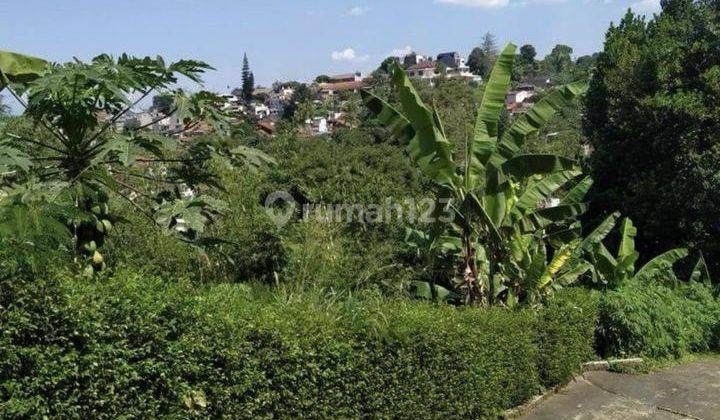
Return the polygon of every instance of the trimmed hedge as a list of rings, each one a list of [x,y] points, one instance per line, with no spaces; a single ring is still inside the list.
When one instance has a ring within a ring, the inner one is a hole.
[[[595,359],[594,335],[597,324],[598,310],[598,293],[579,288],[570,288],[562,290],[556,294],[555,299],[550,300],[539,313],[536,321],[535,338],[539,353],[538,369],[542,383],[547,387],[568,382],[578,371],[578,367],[583,363]]]
[[[716,299],[711,288],[699,283],[682,283],[672,287],[657,283],[645,283],[629,282],[617,290],[609,291],[604,294],[600,302],[600,323],[597,336],[598,349],[601,354],[609,356],[643,356],[653,358],[678,358],[692,352],[701,352],[720,349],[720,301]]]
[[[540,310],[460,309],[370,295],[339,300],[307,292],[298,294],[269,293],[261,286],[223,285],[198,288],[184,282],[168,283],[154,277],[125,272],[103,281],[35,275],[23,263],[0,262],[0,417],[209,417],[258,418],[317,417],[489,417],[523,402],[542,389],[567,379],[590,354],[596,299],[583,291],[561,291],[548,306]]]

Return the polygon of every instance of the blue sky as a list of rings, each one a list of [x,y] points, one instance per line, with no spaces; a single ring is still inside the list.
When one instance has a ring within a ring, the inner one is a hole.
[[[601,49],[605,32],[611,21],[618,21],[628,7],[650,14],[658,9],[659,0],[329,0],[304,1],[294,0],[128,0],[118,1],[96,0],[25,0],[6,2],[0,10],[0,48],[39,56],[56,61],[66,61],[75,56],[85,60],[103,52],[114,54],[126,52],[136,55],[162,55],[169,59],[188,58],[202,59],[216,67],[217,71],[205,76],[207,87],[218,92],[239,85],[243,51],[247,52],[258,82],[267,86],[275,80],[309,80],[319,74],[372,70],[387,55],[409,47],[429,55],[455,49],[466,55],[487,30],[494,33],[499,42],[533,43],[542,56],[559,42],[573,46],[577,56]]]

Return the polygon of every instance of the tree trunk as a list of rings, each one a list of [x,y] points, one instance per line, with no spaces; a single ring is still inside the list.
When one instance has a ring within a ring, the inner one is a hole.
[[[476,260],[476,251],[473,245],[472,232],[469,227],[465,227],[463,231],[463,270],[464,276],[461,288],[464,293],[464,300],[466,304],[484,304],[485,300],[483,294],[484,290],[479,281],[478,276]]]

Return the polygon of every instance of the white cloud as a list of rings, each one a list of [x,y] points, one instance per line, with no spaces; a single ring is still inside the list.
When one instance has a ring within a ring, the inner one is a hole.
[[[490,8],[503,7],[509,5],[509,0],[435,0],[436,3],[455,5],[461,6],[481,8]]]
[[[347,48],[341,51],[336,51],[332,52],[331,57],[333,61],[359,62],[365,61],[370,57],[367,55],[358,55],[353,48]]]
[[[369,9],[358,6],[351,8],[347,13],[348,16],[355,16],[353,17],[361,16],[367,13]]]
[[[389,56],[399,57],[403,57],[410,54],[413,50],[412,50],[411,46],[406,46],[403,48],[394,49],[390,52]]]
[[[642,13],[648,13],[659,12],[661,9],[660,0],[641,0],[630,6],[634,11]]]

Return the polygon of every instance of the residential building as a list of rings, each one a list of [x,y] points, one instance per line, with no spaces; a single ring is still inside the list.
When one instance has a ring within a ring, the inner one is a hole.
[[[405,67],[410,67],[421,63],[427,61],[431,61],[429,58],[415,52],[411,52],[411,53],[403,57],[403,63]]]
[[[341,92],[357,92],[361,89],[363,85],[363,81],[346,81],[348,82],[325,83],[320,84],[320,95],[324,98],[330,97],[335,95]]]
[[[135,120],[137,121],[137,125],[140,127],[149,127],[156,117],[150,113],[150,112],[145,111],[141,111],[143,112],[136,113],[135,116]]]
[[[278,93],[280,97],[284,100],[290,100],[293,96],[296,90],[290,87],[283,87],[279,89]]]
[[[536,93],[535,86],[526,83],[520,85],[514,90],[507,93],[506,98],[506,108],[510,111],[514,113],[527,111],[531,105],[529,99],[535,96]]]
[[[447,68],[446,73],[446,77],[451,78],[462,78],[469,79],[476,82],[480,82],[483,80],[481,76],[471,73],[469,66],[465,65],[464,60],[461,60],[461,64],[457,67],[453,68]]]
[[[438,75],[436,71],[437,63],[434,61],[424,61],[417,64],[409,66],[407,69],[407,73],[409,77],[413,78],[424,79],[431,79],[437,77]]]
[[[354,73],[342,74],[337,75],[329,76],[329,83],[333,84],[336,83],[359,82],[364,79],[363,75],[359,71]]]
[[[306,130],[306,134],[311,135],[327,134],[331,132],[330,131],[327,118],[323,117],[313,117],[315,118],[305,120]]]
[[[271,112],[270,108],[266,105],[262,103],[252,103],[251,106],[252,112],[254,117],[258,119],[262,119],[267,117],[270,116]]]
[[[289,102],[291,97],[288,97],[288,99],[284,99],[281,95],[271,95],[265,102],[265,104],[269,109],[271,115],[282,115],[284,112]]]
[[[447,53],[442,53],[437,56],[437,62],[442,63],[449,69],[452,68],[457,68],[465,65],[464,59],[463,59],[458,52],[445,52]]]
[[[220,97],[222,98],[223,102],[221,109],[224,110],[236,110],[242,106],[242,100],[237,96],[233,94],[221,94]]]

